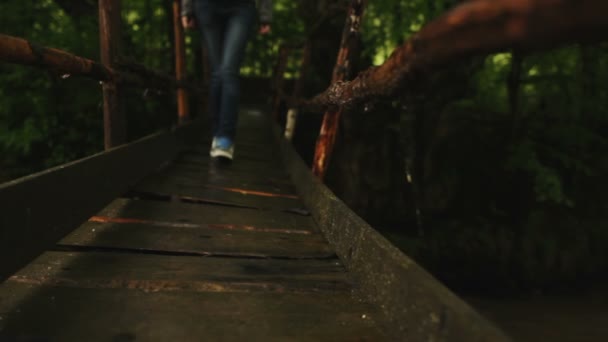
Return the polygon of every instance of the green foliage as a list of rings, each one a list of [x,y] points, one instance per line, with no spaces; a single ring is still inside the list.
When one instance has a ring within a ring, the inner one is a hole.
[[[405,90],[402,134],[410,136],[414,124],[415,148],[404,146],[405,151],[414,150],[425,225],[431,232],[422,242],[406,243],[406,250],[447,280],[492,278],[491,286],[513,282],[512,286],[545,286],[554,281],[601,274],[606,270],[606,254],[592,247],[600,241],[607,242],[606,228],[608,202],[603,195],[608,188],[604,175],[608,173],[608,91],[601,82],[608,74],[608,49],[606,44],[593,46],[571,46],[523,56],[515,94],[511,94],[509,87],[515,61],[511,52],[495,54],[480,60],[471,60],[433,72]],[[425,23],[453,5],[455,1],[379,1],[369,3],[363,30],[366,53],[377,64],[382,63],[394,48],[414,33]],[[404,138],[406,146],[413,140]]]
[[[606,240],[607,201],[603,195],[608,187],[604,175],[608,173],[607,147],[608,97],[598,81],[606,76],[608,53],[604,45],[593,46],[572,46],[523,57],[516,109],[510,104],[509,82],[513,61],[511,53],[489,55],[468,80],[451,76],[431,80],[417,99],[418,103],[434,103],[434,107],[414,105],[419,114],[423,114],[426,125],[433,126],[423,138],[429,148],[424,158],[424,184],[427,224],[434,228],[432,234],[425,239],[425,248],[418,247],[414,250],[422,261],[446,280],[467,287],[466,279],[486,279],[491,283],[515,289],[553,287],[558,280],[567,284],[599,276],[607,270],[606,253],[593,246]],[[455,84],[466,84],[469,90],[455,98],[447,92]],[[452,219],[440,222],[429,214],[448,215]],[[434,113],[438,109],[440,113],[438,121]],[[466,68],[460,64],[451,69]]]
[[[98,108],[99,97],[95,92],[99,90],[96,82],[66,79],[70,75],[59,75],[55,73],[37,69],[1,64],[0,69],[0,131],[0,168],[9,169],[8,175],[17,176],[45,168],[92,153],[100,149],[101,119]],[[0,4],[0,32],[8,34],[23,37],[33,42],[68,50],[78,54],[90,57],[97,55],[97,36],[91,33],[92,25],[76,22],[63,11],[52,1],[37,1],[25,6],[23,2],[9,1]]]
[[[495,113],[504,113],[508,112],[508,94],[506,80],[510,70],[511,66],[512,57],[510,53],[500,53],[486,58],[482,68],[479,69],[473,76],[474,96],[471,100],[475,107]]]
[[[374,1],[369,1],[365,13],[365,17],[362,29],[362,38],[365,46],[364,55],[371,59],[375,65],[381,64],[387,59],[394,48],[401,44],[413,34],[420,30],[424,24],[441,14],[448,8],[453,7],[454,1],[448,0],[378,0]]]
[[[573,201],[565,196],[563,189],[560,175],[553,169],[545,165],[540,161],[535,144],[530,141],[526,141],[514,146],[507,162],[507,167],[511,170],[515,171],[520,170],[532,175],[534,184],[534,190],[536,198],[539,202],[552,202],[572,206]]]
[[[301,18],[297,15],[298,3],[294,1],[284,1],[274,1],[274,10],[271,34],[266,36],[255,35],[248,47],[242,69],[242,74],[246,76],[259,77],[268,77],[272,76],[272,72],[275,65],[279,50],[281,44],[287,42],[300,42],[304,40],[305,34],[305,25]],[[286,77],[289,78],[295,76],[299,69],[299,59],[291,57],[289,61],[286,72]]]

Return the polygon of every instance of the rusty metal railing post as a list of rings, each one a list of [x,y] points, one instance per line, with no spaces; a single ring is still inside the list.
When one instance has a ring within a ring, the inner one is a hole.
[[[352,68],[351,58],[353,52],[350,45],[352,39],[356,39],[359,33],[361,20],[366,4],[366,0],[352,0],[348,9],[347,18],[342,36],[341,45],[333,72],[332,79],[332,84],[346,80],[350,75]],[[313,173],[322,180],[324,178],[327,168],[335,143],[336,136],[338,131],[339,121],[343,108],[341,107],[336,110],[330,110],[325,112],[319,136],[316,144],[315,153],[313,161]]]
[[[175,49],[175,66],[176,78],[178,82],[184,81],[186,77],[186,60],[184,30],[181,23],[181,5],[180,0],[173,0],[173,19],[174,27]],[[181,124],[187,122],[190,117],[190,111],[187,90],[180,86],[177,90],[177,100],[178,122]]]
[[[120,55],[121,41],[121,0],[99,0],[99,20],[100,42],[101,61],[104,66],[111,68],[116,64]],[[113,80],[103,82],[104,122],[104,146],[106,150],[122,144],[126,142],[126,123],[124,103],[122,100],[122,94],[121,85]]]

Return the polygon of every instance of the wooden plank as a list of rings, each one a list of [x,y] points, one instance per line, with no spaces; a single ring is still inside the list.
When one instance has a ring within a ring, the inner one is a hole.
[[[200,129],[200,122],[180,128],[174,132],[158,133],[121,147],[0,185],[0,207],[2,211],[0,218],[0,273],[0,280],[13,273],[101,209],[114,198],[124,192],[145,175],[175,155],[180,142],[175,136],[189,136]]]
[[[210,163],[206,165],[201,163],[183,163],[175,162],[165,170],[169,170],[192,176],[192,177],[201,176],[208,174],[212,176],[221,176],[241,179],[249,181],[264,181],[264,180],[276,183],[288,184],[292,184],[290,177],[285,171],[273,171],[273,169],[254,172],[253,170],[246,170],[233,168],[231,164],[218,162]]]
[[[210,181],[209,185],[216,185],[220,186],[224,183],[247,184],[251,184],[252,190],[259,186],[266,187],[274,187],[282,189],[279,193],[283,192],[293,194],[295,187],[289,180],[289,178],[277,177],[271,177],[263,178],[257,175],[253,174],[238,172],[234,170],[225,170],[221,169],[217,171],[212,169],[204,170],[197,168],[185,167],[181,165],[175,165],[165,170],[167,177],[174,177],[178,180],[183,179],[192,180],[198,178],[208,178]],[[157,175],[151,175],[148,179],[160,177]]]
[[[221,228],[202,225],[191,226],[187,225],[155,224],[135,222],[87,222],[79,228],[60,241],[60,245],[93,247],[109,249],[124,249],[134,251],[153,251],[198,255],[236,256],[264,258],[332,258],[335,254],[320,234],[298,234],[273,231]]]
[[[85,253],[73,252],[46,252],[27,267],[9,278],[7,282],[36,285],[90,288],[124,288],[139,289],[150,292],[167,291],[218,292],[252,292],[267,291],[301,293],[308,293],[324,291],[350,291],[350,283],[344,269],[338,260],[281,260],[179,256],[89,252]]]
[[[172,167],[162,172],[151,175],[141,182],[138,186],[142,187],[158,185],[165,186],[198,187],[204,186],[208,184],[213,184],[213,186],[225,188],[238,188],[255,192],[261,192],[281,194],[291,196],[296,196],[295,186],[291,183],[284,180],[270,179],[265,179],[257,177],[242,176],[242,174],[236,175],[232,173],[210,170],[206,172],[195,172]]]
[[[279,160],[280,153],[272,134],[271,125],[268,116],[262,110],[252,109],[247,110],[241,110],[239,114],[239,120],[237,126],[237,134],[235,144],[235,159],[244,157],[246,159],[254,158],[264,160]],[[203,156],[208,156],[210,145],[211,147],[211,138],[208,134],[207,136],[201,136],[197,143],[189,147],[187,151],[194,151]]]
[[[198,184],[175,182],[168,181],[164,182],[156,182],[151,179],[142,182],[133,188],[133,192],[145,194],[155,194],[161,196],[172,196],[185,198],[189,198],[194,202],[209,203],[213,203],[260,209],[291,210],[295,208],[303,208],[304,205],[298,199],[297,195],[291,193],[273,192],[265,191],[261,188],[225,187],[208,183],[204,184]],[[205,173],[204,169],[201,169],[201,179]],[[198,167],[193,170],[199,170]],[[205,172],[209,173],[209,169]],[[254,177],[254,173],[250,176]]]
[[[251,120],[245,124],[242,124],[237,128],[238,134],[236,138],[236,142],[237,146],[256,145],[260,145],[266,147],[264,148],[272,147],[272,142],[271,133],[265,123],[261,124],[251,124]],[[240,120],[247,121],[241,114],[239,121]]]
[[[282,137],[279,128],[275,126],[275,137],[281,145],[283,157],[297,187],[301,198],[311,211],[313,217],[357,284],[363,297],[371,303],[382,309],[384,327],[394,340],[427,341],[431,340],[476,341],[508,341],[507,336],[493,324],[482,316],[389,242],[353,212],[326,187],[313,176],[307,166],[288,143]]]
[[[300,294],[267,292],[251,293],[191,292],[149,292],[127,289],[82,289],[59,287],[44,287],[7,283],[0,287],[0,340],[100,341],[266,341],[351,341],[356,340],[379,341],[386,340],[375,323],[375,310],[353,299],[349,294],[333,293]]]
[[[187,224],[200,224],[222,226],[228,225],[291,230],[303,231],[313,233],[319,233],[312,217],[279,212],[269,212],[252,209],[211,205],[155,201],[123,199],[117,199],[97,214],[99,216],[121,218],[144,219],[149,221],[168,222]]]
[[[262,179],[266,178],[288,180],[289,176],[280,165],[263,164],[247,163],[242,160],[236,160],[231,163],[214,160],[209,161],[207,156],[201,160],[180,158],[175,161],[176,168],[181,168],[195,172],[206,174],[229,174],[233,177],[245,178]]]
[[[135,194],[139,193],[143,196],[148,195],[155,195],[163,197],[172,197],[198,203],[210,203],[247,208],[282,211],[288,211],[301,210],[305,205],[297,199],[283,196],[276,196],[266,194],[260,195],[248,192],[243,189],[229,189],[215,188],[207,186],[196,187],[188,185],[172,184],[143,184],[134,188]]]
[[[272,172],[280,172],[284,174],[283,164],[280,159],[275,156],[273,159],[265,160],[261,160],[242,158],[235,158],[233,162],[224,164],[230,166],[230,168],[248,170],[260,170]],[[202,165],[210,165],[217,164],[211,159],[207,153],[184,153],[175,161],[179,163]],[[273,151],[268,151],[267,153],[273,153]],[[279,154],[279,151],[275,152]]]
[[[288,195],[297,196],[295,186],[291,183],[274,179],[264,179],[241,174],[231,174],[224,172],[214,172],[210,170],[204,174],[189,172],[180,172],[174,169],[170,169],[165,172],[153,175],[147,178],[142,184],[152,183],[163,184],[180,184],[184,186],[200,186],[208,184],[225,188],[238,188],[253,191],[258,191]]]
[[[249,143],[236,140],[235,151],[238,155],[240,159],[259,161],[275,161],[280,160],[280,152],[277,147],[273,147],[271,144]],[[206,139],[208,140],[199,141],[185,148],[183,153],[190,153],[208,157],[211,144],[211,139]]]

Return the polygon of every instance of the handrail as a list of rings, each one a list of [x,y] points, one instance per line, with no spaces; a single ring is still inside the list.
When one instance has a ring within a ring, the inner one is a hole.
[[[120,69],[112,68],[93,60],[58,49],[41,46],[24,39],[3,34],[0,34],[0,60],[5,62],[44,68],[53,69],[62,74],[82,76],[101,81],[109,81],[163,90],[169,88],[186,88],[192,91],[204,92],[203,88],[188,82],[179,81],[168,75],[148,69],[138,64],[130,62],[116,62]]]
[[[74,75],[80,75],[103,81],[108,81],[116,78],[117,72],[95,61],[82,57],[74,55],[58,49],[42,47],[21,38],[0,34],[0,60],[10,63],[34,66],[55,69],[59,72]]]
[[[608,39],[608,21],[604,18],[608,10],[608,1],[602,0],[470,0],[456,7],[444,15],[426,25],[404,44],[396,48],[382,65],[369,68],[350,81],[334,78],[326,90],[309,99],[303,99],[298,96],[289,96],[281,89],[276,89],[275,111],[281,100],[288,104],[288,119],[299,111],[325,112],[323,122],[315,150],[313,162],[313,171],[319,178],[323,178],[333,150],[334,140],[337,133],[340,113],[362,103],[373,102],[376,98],[393,96],[417,75],[427,73],[435,68],[467,58],[515,49],[521,52],[545,49],[572,42],[589,43]],[[340,51],[336,65],[338,70],[349,63],[344,63],[345,42],[359,31],[351,27],[353,18],[357,18],[365,5],[364,0],[351,0],[347,15]],[[286,136],[292,136],[293,124],[286,126]],[[274,75],[278,79],[282,75]]]
[[[353,81],[336,83],[311,99],[301,100],[296,99],[293,105],[310,111],[317,111],[344,106],[349,107],[369,101],[377,97],[387,97],[393,95],[416,74],[469,57],[489,54],[515,48],[521,51],[544,49],[571,42],[595,42],[608,38],[608,21],[605,16],[608,11],[608,2],[604,0],[472,0],[464,3],[425,26],[404,44],[393,51],[388,60],[380,66],[371,68],[361,73]]]
[[[172,17],[175,36],[175,55],[176,73],[175,77],[158,72],[132,62],[126,62],[122,57],[120,52],[121,0],[99,0],[99,25],[101,52],[101,62],[99,62],[58,49],[41,46],[21,38],[0,34],[0,61],[55,70],[66,75],[76,75],[91,78],[102,82],[104,101],[104,145],[106,150],[124,143],[126,139],[126,127],[122,93],[122,85],[134,85],[159,90],[176,89],[178,122],[183,123],[189,120],[189,108],[187,91],[205,93],[205,88],[185,81],[185,57],[184,34],[180,20],[180,0],[173,0],[173,13]]]

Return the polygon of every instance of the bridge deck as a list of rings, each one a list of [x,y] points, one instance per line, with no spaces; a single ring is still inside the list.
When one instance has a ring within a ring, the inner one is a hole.
[[[142,181],[122,197],[117,199],[29,265],[0,285],[0,339],[78,341],[133,341],[148,340],[171,341],[234,340],[385,340],[374,319],[380,316],[373,308],[357,298],[348,274],[300,200],[283,165],[266,120],[252,110],[242,114],[235,162],[227,166],[209,161],[207,138],[182,151],[175,161]]]

